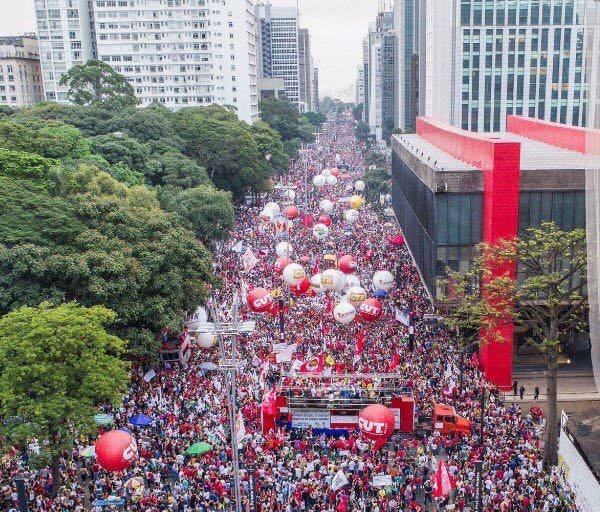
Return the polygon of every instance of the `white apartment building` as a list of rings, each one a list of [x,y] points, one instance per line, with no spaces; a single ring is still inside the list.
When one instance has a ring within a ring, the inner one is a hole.
[[[258,32],[259,44],[259,65],[261,78],[283,78],[285,85],[286,96],[294,105],[299,106],[300,94],[298,27],[298,12],[296,8],[288,7],[274,7],[267,3],[256,6],[256,16],[259,26]]]
[[[0,104],[5,104],[14,107],[30,106],[43,100],[43,88],[37,41],[35,35],[26,34],[22,36],[0,37]]]
[[[364,103],[365,99],[365,90],[364,69],[362,64],[357,67],[357,76],[355,98],[355,103],[358,105]]]
[[[59,85],[60,79],[73,66],[82,64],[96,56],[95,49],[92,20],[88,0],[35,0],[36,19],[41,66],[46,100],[67,102],[67,88]]]
[[[585,8],[598,0],[419,0],[418,8],[421,39],[419,61],[424,68],[420,81],[419,102],[420,113],[471,131],[496,131],[505,129],[507,114],[523,115],[578,126],[586,126],[589,106],[584,64],[591,49],[585,35]],[[597,61],[597,54],[590,62]]]
[[[258,76],[254,0],[88,0],[36,0],[36,6],[40,7],[38,14],[38,28],[41,37],[40,20],[44,21],[49,47],[54,49],[59,42],[72,48],[71,32],[52,35],[50,22],[59,16],[62,28],[65,20],[78,20],[81,26],[75,34],[79,36],[80,52],[76,54],[42,52],[43,69],[49,71],[45,77],[46,99],[66,100],[66,91],[57,85],[62,75],[73,65],[82,63],[93,57],[109,64],[130,82],[143,107],[156,102],[173,109],[214,104],[234,106],[241,120],[251,123],[258,118]],[[50,9],[54,3],[60,4],[61,9]]]

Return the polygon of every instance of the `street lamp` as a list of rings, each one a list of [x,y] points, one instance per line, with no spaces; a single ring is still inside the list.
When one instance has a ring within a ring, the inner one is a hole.
[[[239,297],[236,292],[233,299],[233,307],[231,313],[231,322],[221,322],[216,302],[212,301],[211,310],[214,323],[205,323],[200,325],[197,330],[201,332],[211,331],[216,336],[219,344],[220,358],[219,368],[223,373],[228,403],[228,412],[231,441],[234,484],[235,512],[242,512],[238,444],[236,424],[237,412],[236,395],[237,391],[236,382],[236,374],[239,363],[237,347],[237,335],[242,334],[249,334],[255,331],[255,321],[239,321]]]

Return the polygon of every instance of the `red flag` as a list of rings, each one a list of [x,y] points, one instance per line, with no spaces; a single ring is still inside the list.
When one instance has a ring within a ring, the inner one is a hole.
[[[274,390],[266,395],[261,405],[263,412],[270,415],[274,415],[277,411],[276,398],[276,394]]]
[[[313,222],[314,224],[313,217],[313,216],[309,214],[305,214],[304,216],[303,214],[302,221],[303,227],[308,228],[314,227],[313,226]]]
[[[364,349],[365,341],[364,331],[360,330],[362,331],[359,331],[358,336],[356,347],[356,351],[357,355],[362,353]]]
[[[323,373],[324,369],[324,355],[316,356],[310,358],[301,365],[299,369],[300,373],[308,373],[316,375]]]
[[[312,270],[312,274],[314,275],[318,273],[319,273],[319,259],[317,258],[315,258],[314,265]]]
[[[438,498],[448,496],[455,487],[455,485],[451,476],[448,471],[444,460],[440,458],[438,465],[434,478],[433,487],[433,496]]]
[[[327,313],[332,313],[333,309],[333,302],[330,295],[328,293],[327,297],[326,308]]]
[[[399,367],[401,359],[399,354],[398,353],[394,353],[392,361],[388,363],[388,372],[393,372]]]

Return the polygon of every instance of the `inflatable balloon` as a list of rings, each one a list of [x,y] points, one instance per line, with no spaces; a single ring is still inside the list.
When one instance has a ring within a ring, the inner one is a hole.
[[[334,319],[338,322],[344,325],[348,324],[353,321],[356,315],[356,309],[351,303],[347,302],[341,302],[334,308],[333,313]]]
[[[359,278],[356,275],[352,274],[346,274],[345,277],[346,277],[346,281],[344,286],[343,291],[346,292],[351,288],[354,286],[358,286],[359,287],[361,286]]]
[[[292,285],[296,283],[299,280],[306,276],[304,268],[300,265],[296,263],[289,263],[284,269],[282,275],[283,279],[287,284]]]
[[[290,289],[293,294],[297,296],[300,296],[307,292],[311,286],[311,283],[308,278],[305,276],[299,279],[294,283],[290,285]]]
[[[317,188],[321,188],[325,186],[326,184],[326,177],[325,177],[322,175],[318,175],[313,178],[313,185]]]
[[[95,444],[95,453],[99,465],[107,471],[114,472],[122,471],[130,467],[137,456],[137,447],[134,439],[129,433],[119,430],[113,430],[102,434]]]
[[[326,178],[332,175],[332,173],[330,169],[323,169],[321,173]]]
[[[199,332],[196,337],[197,341],[197,345],[202,348],[210,348],[215,345],[217,341],[217,338],[211,330],[206,332]]]
[[[332,222],[331,218],[327,215],[323,214],[325,215],[321,215],[318,220],[318,223],[323,224],[328,227],[331,226]]]
[[[331,174],[336,177],[339,177],[340,173],[340,170],[337,168],[332,168],[331,170]]]
[[[289,189],[284,192],[283,197],[292,201],[294,201],[296,197],[296,192],[293,190]]]
[[[365,301],[367,296],[366,292],[363,287],[357,286],[353,286],[346,291],[346,296],[348,300],[353,306],[358,307]],[[360,307],[359,312],[360,314]]]
[[[278,216],[275,220],[274,222],[275,228],[278,232],[282,233],[288,231],[290,228],[290,221],[284,217],[282,216]]]
[[[360,217],[360,213],[355,209],[349,209],[344,212],[344,220],[350,224],[354,224],[358,221]]]
[[[269,202],[264,206],[263,211],[271,212],[274,216],[275,215],[281,212],[280,208],[278,204],[274,202]]]
[[[273,267],[276,274],[280,275],[282,274],[284,269],[288,264],[293,263],[293,261],[289,258],[285,256],[284,256],[277,259]]]
[[[327,290],[332,291],[340,291],[344,288],[346,277],[342,272],[336,269],[328,269],[321,274],[321,283],[323,287]]]
[[[264,288],[255,288],[249,292],[247,299],[247,304],[251,311],[258,313],[266,312],[272,307],[273,301],[270,291]]]
[[[327,185],[332,186],[336,185],[338,181],[337,177],[333,175],[330,175],[326,177],[326,181]]]
[[[319,208],[326,214],[330,214],[334,207],[334,206],[333,202],[327,199],[323,199],[319,204]]]
[[[321,241],[328,237],[329,231],[329,229],[325,224],[319,223],[313,227],[313,234],[316,240]]]
[[[387,441],[394,431],[395,425],[395,419],[392,411],[383,405],[374,404],[368,406],[359,413],[359,429],[364,437],[375,442],[375,448],[380,449]]]
[[[259,217],[263,223],[271,223],[275,215],[272,211],[268,210],[264,210],[260,213]]]
[[[349,206],[353,209],[359,209],[364,203],[364,198],[360,196],[356,195],[353,196],[348,200]]]
[[[394,276],[388,271],[377,271],[373,277],[373,287],[377,290],[389,291],[392,287],[394,283]]]
[[[197,330],[198,326],[202,323],[206,322],[208,320],[208,316],[205,308],[200,306],[190,318],[186,325],[189,331],[193,331]]]
[[[323,293],[327,290],[326,289],[322,284],[321,279],[321,275],[322,274],[318,273],[314,275],[313,275],[310,280],[312,287],[316,293]]]
[[[284,210],[284,214],[287,219],[292,220],[296,219],[298,217],[299,213],[298,208],[294,205],[290,205]]]
[[[338,268],[346,274],[350,274],[355,272],[357,267],[357,263],[355,258],[351,255],[346,255],[341,257],[338,261]]]
[[[357,180],[359,181],[356,181],[354,186],[357,191],[361,192],[365,190],[365,182],[361,180]]]
[[[293,246],[288,242],[283,241],[285,242],[280,242],[276,247],[276,253],[278,257],[284,257],[284,256],[289,258],[293,253]]]
[[[383,309],[382,305],[380,301],[374,298],[369,298],[362,303],[358,309],[358,313],[363,320],[370,322],[376,321],[381,317],[383,313]]]

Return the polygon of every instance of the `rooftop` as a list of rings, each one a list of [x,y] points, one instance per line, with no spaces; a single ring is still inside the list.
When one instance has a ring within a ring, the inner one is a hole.
[[[600,411],[594,410],[583,413],[570,414],[566,429],[569,434],[574,438],[579,449],[598,478],[600,478]]]
[[[521,170],[527,170],[596,169],[600,168],[600,163],[597,156],[587,155],[541,142],[508,132],[496,132],[487,134],[476,134],[495,140],[521,143]],[[474,166],[454,157],[417,134],[402,134],[394,136],[400,143],[404,147],[425,164],[438,171],[451,172],[477,171]]]

